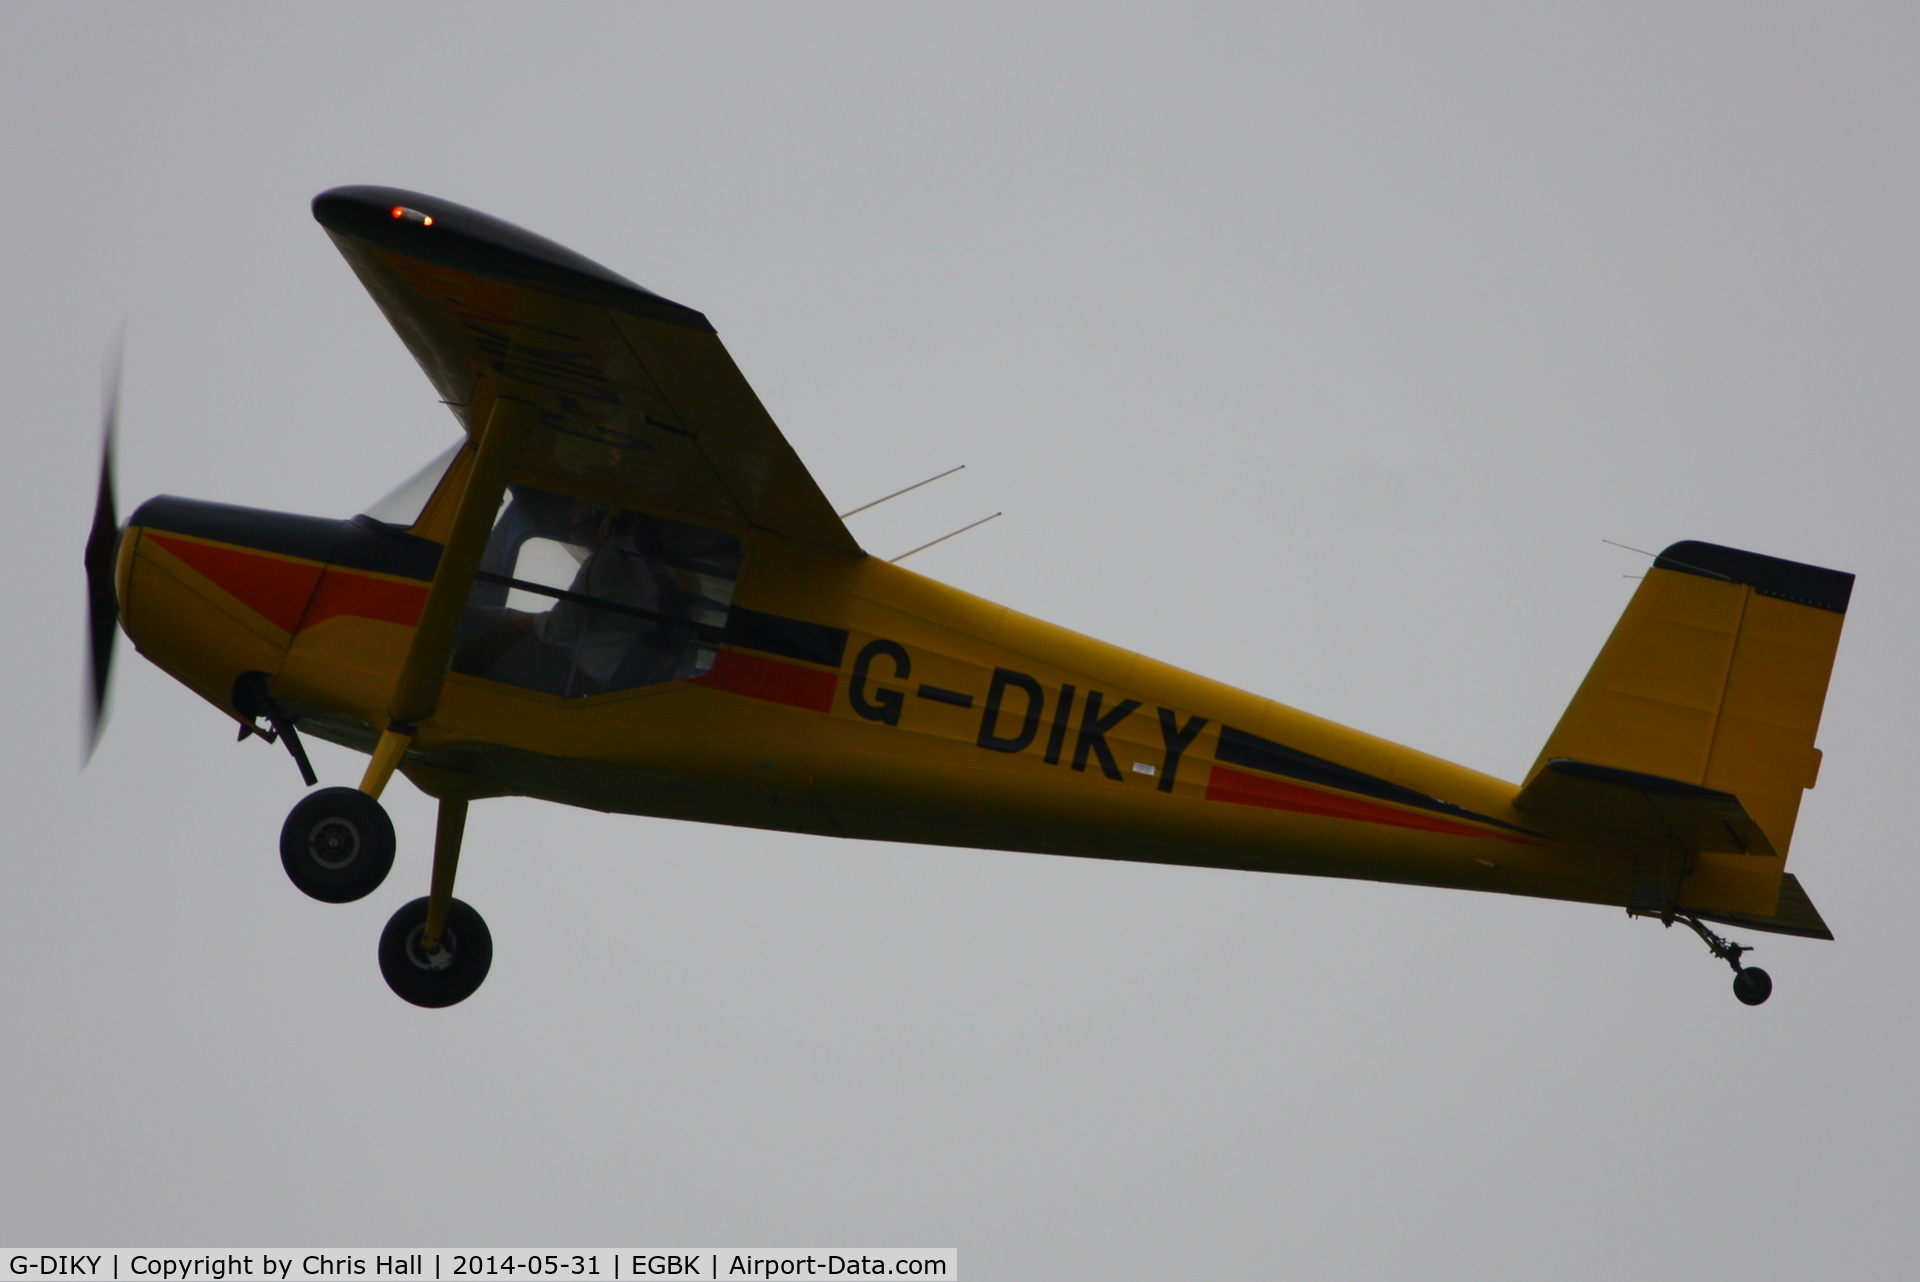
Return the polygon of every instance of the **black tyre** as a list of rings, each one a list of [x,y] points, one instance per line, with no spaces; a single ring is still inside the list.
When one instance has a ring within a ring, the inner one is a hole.
[[[429,901],[423,897],[406,904],[394,914],[383,931],[379,945],[379,961],[382,974],[391,989],[402,999],[417,1006],[436,1008],[458,1004],[478,989],[490,969],[493,943],[485,922],[475,910],[458,899],[452,900],[439,951],[429,956],[421,949]]]
[[[361,899],[379,887],[392,867],[396,843],[393,825],[379,802],[354,788],[330,787],[307,795],[293,808],[283,826],[280,841],[282,864],[289,878],[302,892],[322,902],[345,903]]]
[[[1733,990],[1739,1001],[1750,1006],[1757,1006],[1768,1000],[1772,990],[1772,983],[1767,971],[1753,967],[1745,967],[1737,973],[1733,981]]]

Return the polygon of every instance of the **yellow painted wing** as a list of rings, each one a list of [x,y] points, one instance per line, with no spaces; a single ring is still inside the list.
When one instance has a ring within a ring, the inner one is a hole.
[[[701,313],[658,296],[553,242],[454,203],[392,188],[346,186],[315,198],[314,213],[448,404],[474,433],[497,397],[530,404],[538,421],[517,476],[616,503],[672,512],[692,521],[762,530],[803,543],[859,554],[860,548],[766,411]]]

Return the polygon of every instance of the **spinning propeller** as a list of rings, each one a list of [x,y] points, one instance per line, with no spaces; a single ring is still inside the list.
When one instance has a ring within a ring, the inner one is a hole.
[[[115,563],[120,531],[114,484],[114,453],[121,366],[120,350],[117,343],[110,362],[103,415],[103,435],[96,507],[84,557],[88,584],[90,667],[83,762],[91,758],[104,728],[107,696],[118,627]]]

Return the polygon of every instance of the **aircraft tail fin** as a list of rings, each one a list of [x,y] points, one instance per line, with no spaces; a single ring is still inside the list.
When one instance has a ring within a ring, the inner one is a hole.
[[[1674,544],[1658,556],[1530,772],[1516,805],[1547,818],[1624,836],[1653,824],[1647,840],[1681,855],[1669,868],[1653,855],[1635,873],[1634,908],[1658,911],[1680,907],[1720,918],[1739,913],[1747,924],[1773,918],[1782,901],[1784,865],[1803,791],[1814,786],[1821,758],[1814,742],[1854,575],[1691,540]]]

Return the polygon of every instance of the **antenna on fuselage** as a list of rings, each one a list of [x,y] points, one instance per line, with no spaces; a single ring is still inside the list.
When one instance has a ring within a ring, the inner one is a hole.
[[[997,518],[1003,513],[997,512],[987,517],[983,518],[941,537],[919,546],[888,560],[891,565],[919,552],[946,541]]]
[[[883,503],[962,470],[967,466],[962,464],[856,508],[839,514],[842,520],[878,506]]]

